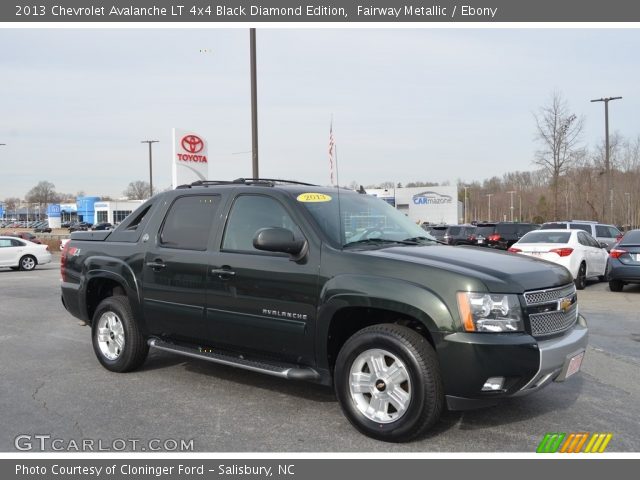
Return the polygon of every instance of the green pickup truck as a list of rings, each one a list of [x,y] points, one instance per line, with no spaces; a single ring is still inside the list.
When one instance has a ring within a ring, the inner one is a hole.
[[[327,188],[296,182],[265,179],[196,182],[152,197],[112,231],[74,232],[61,257],[62,301],[68,312],[91,325],[93,346],[99,362],[110,371],[127,372],[142,365],[150,348],[290,379],[311,381],[333,387],[347,419],[364,434],[386,441],[408,441],[421,435],[437,422],[444,408],[463,409],[494,404],[503,398],[529,394],[554,381],[562,381],[579,371],[587,343],[588,329],[579,311],[571,274],[561,266],[509,253],[471,247],[453,247],[440,244],[402,214],[379,198],[343,189]]]

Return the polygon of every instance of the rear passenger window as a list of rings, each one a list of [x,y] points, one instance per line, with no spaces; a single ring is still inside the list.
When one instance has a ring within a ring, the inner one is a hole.
[[[160,235],[159,242],[162,247],[192,250],[206,250],[214,219],[214,215],[219,202],[217,196],[199,196],[187,196],[178,198],[171,206],[165,218]]]
[[[499,233],[503,235],[507,234],[509,235],[514,234],[516,233],[518,228],[517,225],[513,224],[509,224],[505,225],[500,225],[497,229]]]
[[[588,233],[591,233],[591,225],[587,224],[571,223],[570,226],[571,229],[577,229],[582,230]]]
[[[448,231],[448,234],[451,235],[458,235],[460,232],[460,227],[450,227]]]
[[[602,237],[606,238],[611,236],[609,231],[609,227],[602,225],[597,225],[596,228],[596,236],[598,237]]]

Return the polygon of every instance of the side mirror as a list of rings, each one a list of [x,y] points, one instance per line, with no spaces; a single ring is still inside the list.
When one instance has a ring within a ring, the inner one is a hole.
[[[296,240],[293,233],[287,229],[276,227],[259,229],[253,240],[253,245],[256,249],[265,251],[285,253],[295,256],[300,256],[306,245],[306,240]]]
[[[609,249],[609,245],[605,242],[599,242],[600,247],[608,250]]]

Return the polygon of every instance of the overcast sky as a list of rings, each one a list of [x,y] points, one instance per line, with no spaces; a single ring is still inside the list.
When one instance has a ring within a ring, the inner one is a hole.
[[[610,105],[611,130],[628,137],[639,135],[640,33],[637,29],[257,29],[260,174],[264,177],[288,178],[323,184],[329,183],[327,151],[330,118],[333,113],[341,184],[383,182],[480,180],[509,171],[533,169],[535,126],[532,113],[548,102],[554,89],[563,92],[575,114],[585,116],[584,144],[592,146],[602,139],[604,128],[603,104],[590,104],[589,99],[605,96],[624,96]],[[62,192],[120,196],[130,181],[148,178],[147,146],[139,142],[145,139],[161,140],[154,147],[154,185],[165,188],[171,185],[171,128],[180,127],[202,133],[209,142],[209,177],[215,180],[251,176],[251,155],[251,149],[249,59],[249,33],[247,29],[1,29],[0,143],[8,144],[0,148],[0,199],[23,195],[40,180],[49,180]]]

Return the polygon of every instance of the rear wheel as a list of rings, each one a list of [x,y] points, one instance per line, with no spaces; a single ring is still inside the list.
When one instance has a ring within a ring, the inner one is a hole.
[[[20,259],[19,264],[19,269],[25,271],[30,271],[36,268],[37,262],[36,258],[31,255],[25,255]]]
[[[368,436],[381,440],[395,442],[409,441],[419,436],[435,424],[441,415],[444,403],[444,395],[436,353],[426,339],[411,329],[393,324],[382,324],[368,327],[356,333],[344,344],[338,356],[335,371],[335,390],[344,414],[357,429]]]
[[[621,292],[623,289],[624,284],[622,281],[618,280],[613,280],[609,281],[609,287],[611,291],[616,292]]]
[[[575,285],[577,290],[583,290],[586,286],[586,264],[582,261],[579,268],[578,273],[575,279]]]
[[[94,351],[101,364],[110,371],[119,372],[126,372],[136,369],[145,361],[148,351],[148,347],[135,319],[127,298],[123,296],[113,296],[105,299],[99,304],[93,316],[92,327],[92,335]]]

